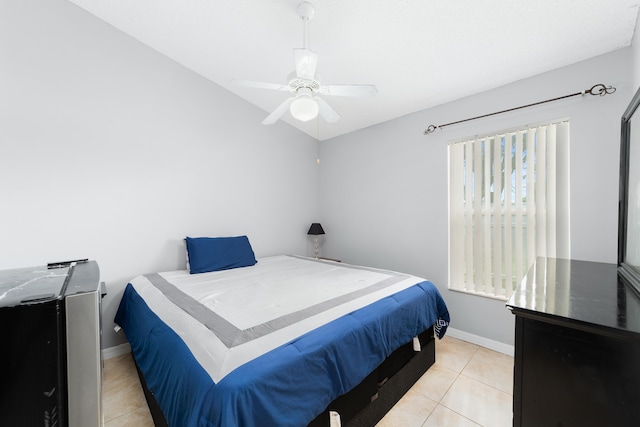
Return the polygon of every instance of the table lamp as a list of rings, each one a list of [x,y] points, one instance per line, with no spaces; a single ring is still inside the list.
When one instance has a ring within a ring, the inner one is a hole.
[[[307,234],[313,236],[314,236],[314,242],[315,258],[319,258],[319,237],[320,235],[324,235],[325,233],[320,223],[312,223]]]

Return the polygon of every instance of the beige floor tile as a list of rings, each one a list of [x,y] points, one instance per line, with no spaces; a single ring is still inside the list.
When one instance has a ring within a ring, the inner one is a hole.
[[[457,372],[461,372],[480,347],[474,344],[446,336],[441,340],[436,340],[436,364],[443,366]]]
[[[105,393],[103,397],[103,412],[105,421],[109,421],[122,415],[147,405],[146,404],[143,393],[139,384],[126,383],[124,381],[117,392],[109,393]]]
[[[131,353],[119,356],[104,361],[103,372],[103,392],[110,392],[111,388],[119,386],[122,380],[130,381],[133,376],[137,377],[137,373],[131,354]]]
[[[512,394],[513,386],[513,374],[514,362],[513,357],[483,348],[479,348],[463,370],[462,374],[466,376],[477,380],[510,394]]]
[[[477,423],[485,427],[503,427],[512,426],[512,395],[461,374],[456,380],[449,390],[441,400],[440,404]]]
[[[422,427],[481,427],[480,425],[457,413],[439,404],[429,417]]]
[[[123,356],[105,361],[105,367],[103,373],[103,412],[105,423],[142,407],[147,408],[146,401],[130,354],[128,358]]]
[[[377,425],[377,427],[395,427],[399,426],[406,427],[420,427],[438,404],[423,395],[414,391],[409,390],[405,395],[385,416]]]
[[[109,421],[105,422],[104,427],[154,427],[154,423],[148,408],[144,406],[113,419]]]
[[[451,386],[457,377],[458,373],[439,364],[435,364],[413,385],[412,390],[424,395],[435,402],[439,402]]]

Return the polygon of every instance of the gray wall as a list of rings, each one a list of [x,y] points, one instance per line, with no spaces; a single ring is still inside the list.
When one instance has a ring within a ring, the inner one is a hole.
[[[632,57],[630,47],[603,56],[434,108],[416,113],[324,142],[321,146],[321,220],[327,234],[323,254],[350,262],[404,271],[430,279],[437,285],[448,305],[452,316],[452,328],[509,345],[513,344],[514,321],[504,302],[447,290],[448,254],[447,142],[466,136],[564,117],[571,119],[570,174],[571,256],[576,259],[616,263],[620,117],[632,95]],[[446,128],[428,136],[422,134],[425,127],[459,120],[588,89],[597,82],[617,87],[617,93],[604,97],[578,97]]]
[[[36,265],[50,261],[86,257],[98,260],[109,290],[104,309],[104,348],[123,343],[123,337],[112,332],[112,320],[124,286],[135,274],[184,268],[183,236],[248,234],[258,257],[281,253],[311,253],[305,234],[310,222],[321,221],[327,233],[322,253],[350,262],[400,270],[428,278],[438,285],[452,312],[453,328],[508,344],[513,342],[513,320],[503,302],[447,291],[447,141],[477,133],[568,116],[571,120],[571,187],[572,257],[579,259],[615,262],[616,250],[619,118],[640,80],[640,48],[636,45],[601,57],[320,143],[281,122],[267,128],[259,124],[266,113],[153,51],[64,0],[2,0],[0,10],[0,269]],[[449,128],[425,137],[421,131],[427,126],[456,120],[581,90],[600,82],[617,86],[616,94],[603,98],[578,98]],[[322,163],[315,163],[319,149]]]
[[[282,122],[266,127],[259,123],[267,114],[120,32],[72,4],[62,0],[2,0],[0,10],[0,269],[44,264],[48,262],[86,257],[97,260],[109,293],[104,302],[104,348],[124,342],[123,336],[113,333],[113,317],[126,283],[136,274],[185,268],[184,236],[222,236],[247,234],[258,257],[283,253],[308,253],[306,231],[318,212],[319,167],[316,163],[318,142]]]
[[[640,31],[638,30],[638,26],[636,26],[632,42],[631,49],[632,53],[633,69],[633,87],[636,88],[640,87]]]

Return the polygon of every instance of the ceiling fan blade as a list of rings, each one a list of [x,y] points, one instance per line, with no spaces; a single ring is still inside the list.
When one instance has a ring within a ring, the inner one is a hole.
[[[282,103],[265,118],[262,122],[262,124],[267,125],[275,123],[284,113],[288,110],[291,103],[296,97],[290,97]]]
[[[237,86],[246,87],[265,89],[284,91],[290,91],[289,87],[285,85],[273,83],[262,82],[247,80],[234,79],[230,82]]]
[[[378,93],[377,88],[373,85],[360,85],[356,84],[354,85],[322,85],[319,90],[320,93],[324,95],[338,96],[359,97],[369,97],[374,96]]]
[[[296,48],[294,51],[294,57],[296,73],[297,77],[310,80],[314,79],[318,58],[318,54],[308,49]]]
[[[314,97],[314,98],[318,105],[319,109],[319,113],[328,123],[332,123],[338,121],[341,117],[325,100],[319,97]]]

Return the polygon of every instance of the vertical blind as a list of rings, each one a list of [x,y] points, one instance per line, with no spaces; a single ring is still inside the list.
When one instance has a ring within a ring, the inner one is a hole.
[[[504,299],[508,298],[535,259],[540,256],[569,258],[569,120],[530,126],[449,143],[449,209],[450,213],[449,232],[449,285],[451,289]]]

